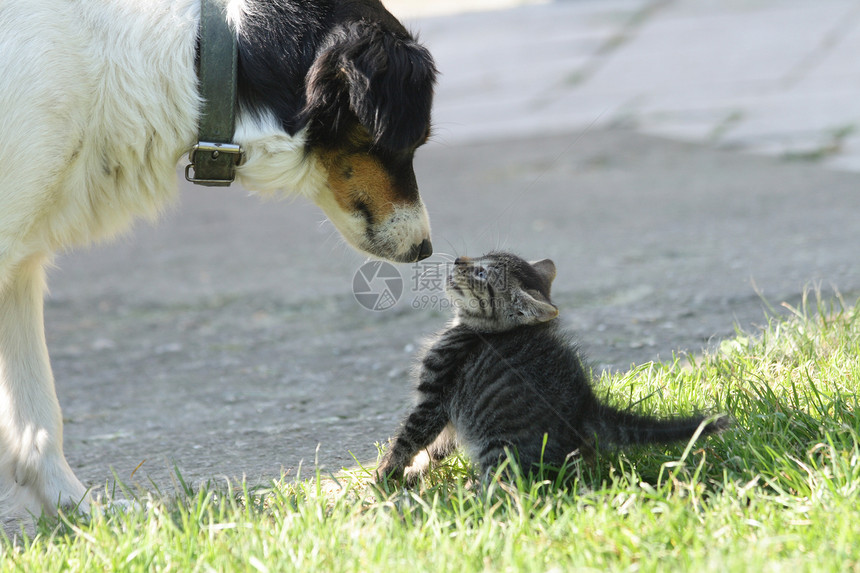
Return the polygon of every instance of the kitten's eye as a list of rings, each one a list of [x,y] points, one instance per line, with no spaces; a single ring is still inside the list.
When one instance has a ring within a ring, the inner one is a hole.
[[[473,271],[473,273],[474,277],[478,279],[483,281],[486,280],[487,276],[487,270],[482,267],[476,267]]]

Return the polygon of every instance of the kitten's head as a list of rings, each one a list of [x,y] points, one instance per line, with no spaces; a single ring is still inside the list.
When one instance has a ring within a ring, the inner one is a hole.
[[[552,303],[550,297],[551,284],[556,275],[555,264],[549,258],[531,263],[515,255],[505,252],[492,252],[479,258],[458,257],[446,281],[446,292],[453,304],[457,322],[482,331],[501,331],[524,325],[531,325],[549,321],[558,316],[558,310]]]

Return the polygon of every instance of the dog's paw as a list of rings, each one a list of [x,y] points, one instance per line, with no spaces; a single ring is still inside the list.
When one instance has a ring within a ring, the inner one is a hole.
[[[30,535],[34,534],[36,522],[42,517],[55,517],[60,510],[65,514],[88,513],[90,508],[87,492],[75,478],[74,484],[62,486],[55,481],[48,489],[36,487],[35,481],[23,487],[14,482],[14,476],[10,474],[0,482],[0,523],[7,534],[16,534],[23,531]]]
[[[89,508],[89,499],[87,490],[74,474],[61,452],[54,451],[50,448],[46,448],[43,441],[36,440],[29,447],[22,450],[28,453],[24,456],[20,456],[14,462],[12,475],[15,482],[4,486],[9,488],[9,497],[25,500],[22,504],[32,514],[38,516],[43,512],[49,515],[55,515],[58,508],[68,511],[75,510],[87,512]]]

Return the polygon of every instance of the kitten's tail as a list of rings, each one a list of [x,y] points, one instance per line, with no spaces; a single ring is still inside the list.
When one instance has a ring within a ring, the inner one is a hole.
[[[701,432],[701,436],[719,433],[730,426],[729,416],[722,416],[717,418],[698,416],[660,419],[619,410],[603,405],[598,405],[594,417],[586,423],[586,429],[596,437],[599,443],[610,443],[621,446],[679,441],[689,441],[703,423],[707,421]]]

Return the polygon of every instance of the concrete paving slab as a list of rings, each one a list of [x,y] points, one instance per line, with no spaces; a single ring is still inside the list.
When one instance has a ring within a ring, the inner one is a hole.
[[[386,0],[384,3],[386,7],[400,18],[408,21],[415,18],[424,18],[433,16],[457,14],[504,9],[529,4],[541,4],[549,0],[434,0],[430,2],[426,0]]]
[[[758,84],[781,81],[816,45],[819,36],[834,25],[839,15],[823,13],[815,10],[795,9],[734,15],[713,14],[706,18],[673,16],[669,13],[644,23],[635,36],[628,41],[620,52],[597,71],[589,82],[589,88],[609,92],[619,90],[672,91],[696,85],[706,92],[708,87],[724,84]]]
[[[420,20],[421,37],[433,52],[442,73],[439,82],[434,124],[445,129],[446,141],[464,141],[496,136],[501,133],[523,135],[590,125],[602,116],[607,120],[612,117],[604,111],[621,106],[630,98],[628,94],[612,97],[602,94],[581,93],[574,89],[582,73],[609,43],[620,35],[631,19],[649,4],[644,1],[621,1],[617,2],[562,2],[495,12]]]
[[[856,87],[860,64],[855,56],[860,48],[860,5],[854,2],[844,2],[844,6],[839,6],[842,15],[831,30],[820,38],[818,49],[810,54],[798,71],[803,76],[797,79],[798,87],[813,86],[819,89],[829,89],[833,86],[849,86]]]
[[[437,55],[443,74],[439,84],[436,120],[449,143],[512,135],[535,135],[588,127],[625,126],[654,134],[725,145],[778,156],[806,154],[832,140],[832,133],[857,124],[860,80],[856,55],[860,34],[860,7],[848,0],[826,0],[814,3],[790,0],[717,2],[697,1],[604,2],[585,0],[522,6],[507,10],[417,20],[424,38]],[[855,162],[838,160],[844,149],[838,146],[827,165],[849,169]]]
[[[839,153],[823,161],[824,165],[832,168],[860,172],[860,135],[855,131],[847,138],[841,142],[841,149]]]
[[[720,139],[720,143],[744,145],[746,140],[767,139],[774,139],[784,136],[807,133],[814,138],[816,133],[825,136],[837,136],[842,133],[851,131],[855,125],[860,125],[860,103],[854,93],[831,93],[818,95],[805,94],[801,96],[782,94],[747,102],[738,113],[742,114],[742,119],[724,132]],[[793,119],[789,122],[785,121],[786,116]]]

